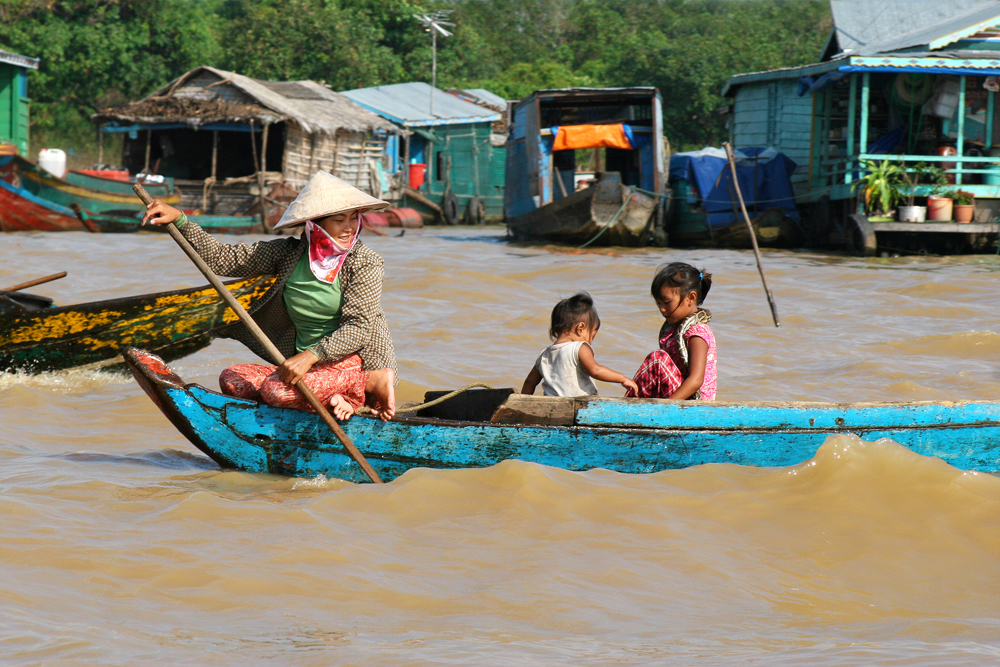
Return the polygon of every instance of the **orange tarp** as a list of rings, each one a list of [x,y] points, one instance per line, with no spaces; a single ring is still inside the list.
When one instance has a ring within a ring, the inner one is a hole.
[[[611,148],[631,149],[632,147],[621,123],[612,125],[589,125],[559,126],[552,150],[581,149],[606,147]]]

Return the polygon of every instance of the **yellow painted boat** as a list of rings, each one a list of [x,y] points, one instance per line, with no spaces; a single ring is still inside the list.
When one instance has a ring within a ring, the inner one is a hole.
[[[85,367],[104,367],[123,362],[120,353],[123,347],[141,345],[173,360],[207,346],[216,335],[219,328],[237,320],[212,287],[207,286],[58,307],[46,306],[47,299],[17,292],[0,292],[0,371],[18,371],[35,372]],[[228,281],[227,287],[247,310],[263,296],[273,283],[274,276]]]

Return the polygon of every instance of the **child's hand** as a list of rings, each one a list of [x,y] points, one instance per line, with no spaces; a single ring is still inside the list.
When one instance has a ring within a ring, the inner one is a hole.
[[[620,384],[628,390],[632,392],[637,392],[638,390],[637,384],[631,379],[626,379]]]

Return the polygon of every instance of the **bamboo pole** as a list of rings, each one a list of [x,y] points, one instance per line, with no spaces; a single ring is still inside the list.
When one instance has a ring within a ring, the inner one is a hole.
[[[180,232],[173,222],[164,225],[169,234],[194,263],[223,299],[277,364],[283,364],[286,358],[282,354],[233,295],[229,291],[212,270]],[[333,432],[350,456],[363,470],[374,483],[382,483],[380,477],[345,433],[339,424],[309,388],[302,377],[295,385],[307,401]],[[141,185],[137,183],[131,186],[147,208],[152,205],[153,200]]]
[[[146,137],[145,158],[144,162],[143,173],[148,175],[149,166],[151,151],[151,130],[147,130]]]
[[[723,145],[725,149],[732,176],[732,180],[738,199],[741,211],[749,233],[752,244],[758,270],[770,308],[775,327],[780,327],[776,306],[773,296],[767,284],[756,237],[751,220],[748,215],[738,181],[735,160],[730,144],[726,141]]]

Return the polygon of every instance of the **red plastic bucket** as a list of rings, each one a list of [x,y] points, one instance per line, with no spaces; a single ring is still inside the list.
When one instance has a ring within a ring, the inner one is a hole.
[[[382,212],[387,219],[390,227],[419,228],[423,227],[423,220],[418,211],[412,208],[396,208],[392,209],[387,209]]]
[[[408,182],[410,187],[416,190],[420,188],[425,181],[427,165],[422,163],[412,163],[408,165]]]

